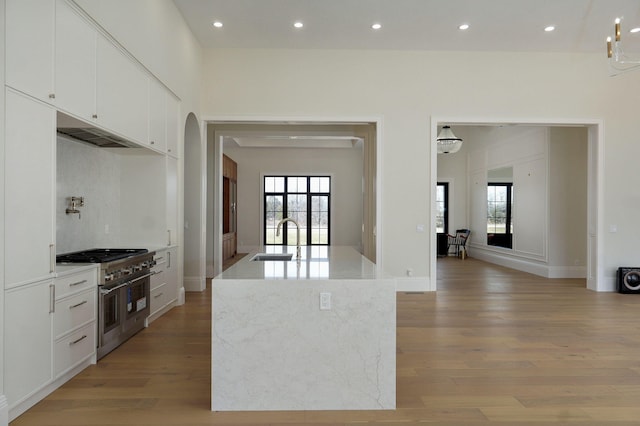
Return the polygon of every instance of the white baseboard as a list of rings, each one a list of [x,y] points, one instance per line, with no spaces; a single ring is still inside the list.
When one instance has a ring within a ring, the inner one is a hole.
[[[7,400],[5,395],[0,395],[0,426],[8,426],[9,422],[9,410]]]
[[[586,278],[586,266],[550,266],[535,260],[511,256],[478,249],[474,249],[472,255],[474,258],[502,266],[521,271],[548,278]]]
[[[180,287],[178,291],[177,305],[183,305],[185,302],[185,289],[184,287]]]
[[[549,266],[548,269],[548,273],[547,278],[586,278],[586,266]]]
[[[185,291],[200,292],[206,290],[206,279],[203,277],[184,277],[184,283],[183,281]]]
[[[436,291],[431,285],[429,277],[403,277],[399,278],[396,278],[396,292],[425,292]]]

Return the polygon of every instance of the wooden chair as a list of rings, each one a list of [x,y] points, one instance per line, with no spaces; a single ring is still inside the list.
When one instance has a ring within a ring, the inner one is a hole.
[[[458,256],[462,254],[466,255],[466,243],[470,235],[470,229],[459,229],[455,231],[455,235],[448,235],[447,255],[451,252],[451,247],[453,247],[455,251],[455,255]]]

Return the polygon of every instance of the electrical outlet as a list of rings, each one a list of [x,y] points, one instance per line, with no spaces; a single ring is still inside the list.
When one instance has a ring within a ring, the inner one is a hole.
[[[331,310],[331,293],[326,292],[322,292],[321,294],[320,292],[320,310]]]

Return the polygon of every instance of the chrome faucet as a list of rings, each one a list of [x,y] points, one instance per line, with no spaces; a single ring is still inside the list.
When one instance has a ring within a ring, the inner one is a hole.
[[[283,219],[279,221],[278,226],[277,224],[276,236],[280,235],[281,228],[283,224],[284,223],[288,221],[292,222],[296,225],[297,231],[297,242],[296,257],[299,261],[301,258],[300,233],[300,226],[298,222],[293,219],[289,218],[283,218]]]

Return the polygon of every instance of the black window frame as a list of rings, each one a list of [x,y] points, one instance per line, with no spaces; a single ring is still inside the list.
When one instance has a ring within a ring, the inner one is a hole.
[[[301,240],[302,238],[302,233],[306,230],[305,244],[300,245],[317,246],[329,246],[331,243],[331,199],[332,177],[324,174],[316,175],[303,175],[295,174],[289,175],[275,174],[263,175],[263,242],[265,246],[284,246],[289,245],[288,238],[289,232],[282,232],[282,243],[267,243],[267,236],[268,231],[267,222],[267,200],[269,196],[282,196],[282,218],[288,217],[288,195],[306,195],[306,222],[301,224]],[[312,223],[313,216],[312,212],[312,197],[327,197],[327,243],[312,243],[312,237],[313,230]],[[329,192],[311,192],[311,178],[325,178],[329,179]],[[284,178],[284,188],[283,192],[267,192],[266,187],[266,178]],[[302,178],[306,179],[306,192],[288,192],[289,178]],[[292,242],[295,243],[295,236]],[[286,223],[283,228],[287,225]]]
[[[444,189],[444,204],[443,215],[444,229],[443,233],[448,234],[449,230],[449,182],[437,182],[437,187],[441,185]]]
[[[506,206],[505,229],[505,233],[497,232],[489,232],[487,231],[488,237],[487,241],[488,245],[493,245],[508,248],[512,248],[512,231],[511,233],[512,226],[513,186],[513,182],[487,182],[488,187],[507,187],[506,196]]]

